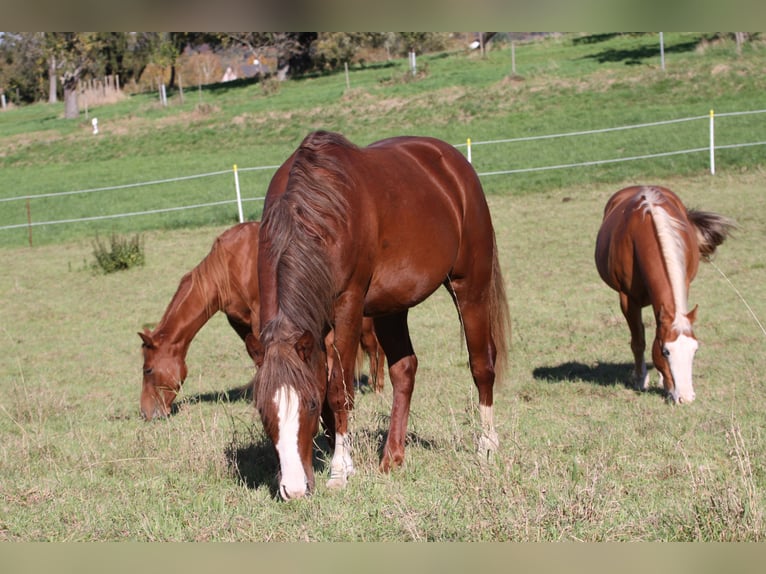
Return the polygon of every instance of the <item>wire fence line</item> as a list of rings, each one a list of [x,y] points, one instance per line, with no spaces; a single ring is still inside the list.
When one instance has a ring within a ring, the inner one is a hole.
[[[590,166],[646,159],[701,152],[707,152],[709,147],[692,149],[635,156],[592,161],[539,167],[529,168],[525,168],[487,172],[478,172],[477,176],[488,176],[551,170],[568,168],[586,166]],[[758,145],[766,144],[766,142],[762,142]]]
[[[78,218],[47,221],[36,221],[10,225],[2,227],[0,229],[14,229],[39,226],[60,224],[86,222],[122,218],[135,216],[148,215],[181,211],[185,210],[236,204],[237,199],[234,199],[207,203],[197,204],[143,211]],[[255,198],[243,198],[241,202],[264,201],[263,197]]]
[[[92,193],[96,192],[125,189],[184,181],[214,176],[231,174],[233,170],[223,170],[219,171],[165,179],[95,188],[60,192],[45,193],[39,194],[18,196],[6,198],[0,198],[0,202],[4,202],[20,200],[36,199],[63,196]],[[271,169],[276,169],[280,166],[261,166],[245,168],[239,168],[239,172],[246,171],[255,171]]]
[[[687,117],[661,121],[562,133],[479,141],[468,140],[464,143],[452,144],[457,148],[466,148],[468,159],[472,161],[471,150],[472,146],[495,145],[601,134],[612,132],[657,127],[680,123],[706,120],[710,121],[710,144],[706,147],[702,147],[616,158],[534,167],[476,172],[479,177],[485,177],[592,166],[706,152],[711,154],[711,173],[714,173],[714,151],[719,150],[766,145],[766,141],[748,142],[720,145],[714,144],[714,118],[740,116],[766,113],[766,109],[714,114],[711,109],[710,115]],[[165,179],[69,191],[25,195],[5,198],[0,198],[0,203],[16,201],[27,201],[44,198],[53,198],[165,184],[196,179],[234,174],[236,180],[238,172],[252,172],[278,169],[279,165],[265,165],[224,170]],[[264,197],[240,198],[237,192],[237,199],[224,200],[212,202],[114,214],[46,221],[28,221],[15,224],[0,226],[0,230],[5,230],[48,225],[65,224],[150,215],[234,204],[238,203],[241,212],[241,202],[263,201]]]

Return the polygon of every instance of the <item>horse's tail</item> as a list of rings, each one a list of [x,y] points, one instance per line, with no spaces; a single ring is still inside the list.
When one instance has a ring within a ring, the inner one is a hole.
[[[717,246],[721,245],[737,226],[736,222],[732,219],[718,214],[694,209],[690,209],[687,213],[689,220],[693,225],[696,232],[700,254],[705,261],[709,261],[715,253]]]
[[[491,335],[496,349],[495,370],[496,380],[503,381],[508,362],[508,354],[511,335],[511,320],[508,302],[505,289],[505,285],[500,266],[496,241],[493,235],[493,250],[492,275],[489,298],[489,307]]]

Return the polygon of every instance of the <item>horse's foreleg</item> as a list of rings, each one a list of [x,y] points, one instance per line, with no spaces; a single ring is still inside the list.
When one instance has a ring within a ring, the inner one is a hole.
[[[328,431],[332,426],[334,433],[334,448],[330,468],[330,477],[327,483],[328,488],[343,488],[347,483],[347,479],[355,473],[351,453],[348,425],[349,413],[353,410],[354,398],[354,369],[357,349],[359,344],[361,331],[361,306],[355,306],[346,301],[345,305],[336,306],[334,337],[331,348],[327,349],[328,357],[333,357],[329,374],[325,411],[328,419],[332,416],[334,424],[328,426]]]
[[[347,479],[355,473],[351,453],[351,447],[348,434],[348,423],[349,413],[353,409],[354,395],[353,375],[354,361],[343,360],[356,349],[341,351],[337,337],[333,349],[328,349],[328,354],[333,353],[337,355],[329,376],[327,397],[323,409],[323,417],[327,420],[326,429],[329,444],[333,446],[333,454],[330,466],[330,477],[326,485],[331,488],[343,488],[347,483]]]
[[[644,354],[646,345],[645,336],[645,332],[642,320],[641,306],[623,293],[620,293],[620,304],[622,312],[626,319],[631,335],[631,348],[634,360],[633,384],[642,391],[648,389],[649,377],[646,364],[644,358]]]
[[[417,360],[412,347],[407,324],[407,312],[375,319],[375,328],[378,339],[385,353],[389,366],[389,376],[393,390],[393,400],[388,434],[379,468],[383,472],[389,472],[391,468],[401,466],[404,460],[406,432],[417,365]]]

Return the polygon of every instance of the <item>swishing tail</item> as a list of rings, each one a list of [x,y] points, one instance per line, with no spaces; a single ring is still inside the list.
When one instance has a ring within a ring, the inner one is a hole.
[[[700,254],[705,261],[710,260],[716,251],[717,246],[721,245],[725,240],[737,226],[736,222],[732,219],[715,213],[690,209],[687,213],[689,219],[695,228],[698,240]]]

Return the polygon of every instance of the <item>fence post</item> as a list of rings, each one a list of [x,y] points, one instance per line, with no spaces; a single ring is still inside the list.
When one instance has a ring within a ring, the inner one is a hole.
[[[469,163],[472,163],[471,146],[471,139],[467,137],[467,159]]]
[[[344,62],[345,77],[346,83],[346,89],[350,91],[350,82],[349,73],[348,62]]]
[[[30,201],[28,197],[26,201],[26,206],[28,225],[28,238],[29,246],[31,247],[33,246],[32,231],[32,225],[31,210]]]
[[[236,194],[237,200],[238,212],[239,222],[243,224],[244,220],[241,197],[237,166],[238,165],[234,164],[233,169],[235,181]]]
[[[710,130],[709,128],[710,136],[710,171],[711,175],[715,175],[715,154],[714,131],[714,111],[712,108],[710,111]]]

